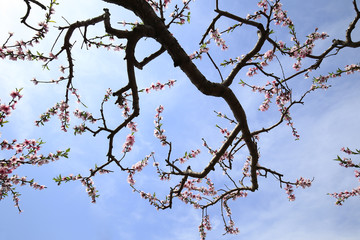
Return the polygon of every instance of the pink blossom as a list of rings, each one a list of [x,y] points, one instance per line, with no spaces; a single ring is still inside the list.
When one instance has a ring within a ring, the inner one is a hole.
[[[297,71],[299,71],[301,67],[301,62],[297,61],[299,62],[294,63],[292,67]]]
[[[273,59],[274,54],[273,50],[268,50],[264,55],[264,57],[270,61]]]
[[[209,33],[211,38],[214,40],[217,45],[217,46],[221,46],[222,48],[222,50],[224,50],[228,49],[228,47],[225,43],[225,41],[221,38],[221,34],[219,33],[218,29],[214,30],[211,29]]]
[[[127,126],[127,127],[131,129],[132,132],[137,132],[137,124],[134,122],[129,122]]]
[[[278,44],[279,48],[284,49],[285,47],[285,43],[283,41],[279,41]]]
[[[258,68],[256,67],[252,68],[249,68],[248,72],[245,74],[249,77],[251,77],[256,74],[257,74],[257,72]]]
[[[292,185],[288,184],[287,183],[285,188],[287,195],[288,193],[288,197],[289,201],[295,201],[295,195],[293,193],[293,189]]]
[[[135,136],[133,134],[129,134],[126,138],[126,140],[123,146],[123,152],[130,152],[134,143],[135,143]]]
[[[0,107],[0,111],[2,111],[5,115],[9,116],[11,113],[11,109],[9,105],[1,104]]]
[[[305,178],[299,177],[301,178],[296,181],[296,185],[297,187],[301,186],[303,188],[312,186],[311,185],[311,183],[312,181],[308,179],[303,179]]]

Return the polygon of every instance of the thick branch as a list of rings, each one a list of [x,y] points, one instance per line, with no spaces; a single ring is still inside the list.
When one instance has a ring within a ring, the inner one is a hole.
[[[174,37],[168,30],[164,23],[156,14],[148,3],[143,0],[135,0],[131,1],[121,0],[103,0],[106,2],[112,3],[129,9],[142,19],[145,25],[151,26],[155,31],[156,40],[165,47],[174,62],[174,66],[179,66],[183,72],[187,75],[190,80],[203,94],[223,98],[230,108],[239,124],[233,131],[234,135],[242,131],[244,140],[252,157],[252,166],[251,173],[253,186],[254,190],[258,188],[256,173],[256,165],[258,161],[258,153],[256,144],[253,140],[248,125],[245,112],[237,98],[229,87],[209,81],[198,69]],[[204,177],[218,161],[221,156],[219,152],[211,161],[208,166],[204,169],[202,173],[194,173],[190,171],[183,172],[183,175],[187,175],[195,177]],[[232,142],[232,140],[228,140],[221,148],[221,152],[224,153],[227,148]],[[258,25],[258,23],[249,23],[252,21],[244,20],[245,22],[254,25]]]

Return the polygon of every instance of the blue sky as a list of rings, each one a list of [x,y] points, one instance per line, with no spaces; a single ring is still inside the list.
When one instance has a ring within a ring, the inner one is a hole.
[[[93,178],[101,196],[96,204],[92,204],[82,185],[77,182],[65,184],[59,187],[51,179],[59,174],[87,174],[88,169],[104,162],[107,148],[106,134],[95,138],[87,134],[74,137],[72,133],[61,133],[59,121],[55,118],[44,127],[36,128],[33,123],[41,113],[64,97],[64,85],[33,85],[29,80],[34,77],[44,80],[57,78],[60,74],[58,67],[65,62],[61,59],[51,66],[51,71],[41,71],[41,63],[0,61],[1,100],[6,102],[12,89],[23,87],[24,96],[9,119],[10,123],[1,129],[3,139],[42,138],[46,143],[43,149],[44,153],[71,147],[70,157],[42,167],[25,166],[16,173],[27,176],[48,187],[45,191],[36,191],[27,187],[18,187],[22,195],[20,203],[23,213],[18,214],[10,198],[0,202],[0,225],[1,239],[94,239],[147,240],[168,239],[199,239],[198,227],[202,213],[177,200],[172,210],[158,211],[132,191],[126,181],[127,174],[118,172]],[[213,229],[208,235],[208,239],[293,239],[334,239],[355,240],[359,234],[359,198],[349,199],[342,207],[334,206],[334,199],[325,193],[352,189],[359,185],[351,169],[341,168],[334,160],[341,147],[359,148],[359,118],[360,90],[359,75],[355,74],[332,80],[330,90],[316,92],[306,98],[304,106],[295,106],[292,113],[295,125],[301,137],[299,141],[294,141],[289,126],[281,126],[269,133],[260,136],[260,164],[284,173],[286,179],[293,180],[301,176],[315,179],[310,189],[295,189],[296,202],[289,202],[284,191],[273,178],[260,179],[260,190],[231,204],[234,220],[240,230],[240,235],[222,237],[223,229],[219,205],[208,210]],[[147,87],[153,82],[167,82],[168,78],[178,80],[173,88],[143,96],[141,104],[142,116],[138,121],[135,147],[126,160],[130,165],[140,160],[154,150],[159,161],[166,156],[166,152],[153,136],[153,120],[156,106],[164,104],[163,124],[169,140],[173,142],[175,156],[180,156],[186,151],[199,148],[202,152],[194,164],[200,166],[208,161],[210,156],[202,146],[202,136],[214,146],[220,146],[222,139],[216,124],[229,127],[226,122],[216,117],[213,110],[229,113],[222,101],[199,95],[197,90],[179,69],[173,68],[169,57],[165,55],[137,73],[140,87]],[[83,100],[95,115],[107,87],[117,89],[127,81],[123,53],[101,50],[81,50],[79,40],[74,50],[76,78],[75,85],[79,90]],[[318,52],[327,47],[333,38],[344,38],[344,31],[354,16],[351,1],[294,1],[286,0],[282,2],[294,22],[301,41],[317,27],[330,35],[329,40],[319,42]],[[215,15],[212,11],[215,1],[197,1],[192,4],[192,24],[170,29],[189,54],[198,49],[197,45],[208,24]],[[100,1],[79,0],[75,3],[69,0],[60,1],[55,26],[66,25],[61,16],[72,22],[100,15],[104,6],[111,9],[113,21],[134,20],[132,15]],[[262,96],[234,84],[234,88],[248,114],[249,125],[252,130],[275,123],[279,116],[274,105],[266,114],[257,110],[263,100]],[[0,33],[0,42],[4,42],[8,31],[15,32],[15,37],[26,39],[27,32],[18,23],[23,5],[21,0],[3,4],[0,13]],[[241,32],[233,38],[224,37],[230,47],[229,51],[223,52],[210,45],[218,61],[243,54],[252,47],[252,30]],[[322,75],[351,63],[358,63],[358,51],[349,48],[336,58],[327,60],[317,73]],[[169,186],[158,184],[155,171],[150,165],[143,176],[136,176],[137,184],[147,192],[165,193]],[[244,16],[257,10],[256,1],[228,1],[221,1],[224,9]],[[218,79],[216,71],[204,60],[196,63],[209,79]],[[143,40],[137,50],[137,56],[141,56],[157,45],[153,40]],[[309,89],[311,82],[300,77],[291,85],[296,89]],[[113,111],[109,104],[109,123],[116,124],[121,115],[121,111]],[[283,38],[287,30],[283,28],[275,28],[280,40],[289,41],[289,37]],[[285,67],[285,74],[292,74],[291,64],[279,56]],[[222,172],[216,172],[210,177],[216,181],[222,181]],[[246,79],[244,70],[236,80],[260,81],[261,79]],[[51,44],[40,45],[40,51],[49,52]],[[56,30],[52,29],[48,39],[56,39]],[[227,26],[231,22],[223,21],[218,27]],[[72,99],[72,109],[77,108],[76,100]],[[274,62],[269,68],[279,71]],[[119,153],[123,141],[119,138]],[[5,152],[0,152],[0,158],[5,157]],[[72,126],[79,123],[73,118]],[[125,129],[122,138],[129,133]]]

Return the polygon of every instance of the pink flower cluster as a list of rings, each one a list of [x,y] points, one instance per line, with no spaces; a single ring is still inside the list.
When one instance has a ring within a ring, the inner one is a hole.
[[[314,77],[313,80],[313,85],[311,86],[311,90],[313,90],[317,88],[320,88],[327,89],[329,86],[325,84],[328,80],[330,78],[332,78],[341,77],[343,73],[350,74],[354,73],[356,71],[360,71],[360,65],[358,64],[353,64],[349,65],[344,66],[344,70],[340,69],[339,69],[335,72],[336,73],[332,72],[327,75],[321,75],[318,77]]]
[[[129,108],[127,97],[131,95],[132,94],[124,93],[126,94],[122,94],[121,101],[122,102],[118,102],[118,105],[120,109],[123,109],[123,115],[126,119],[127,118],[130,116],[130,106]]]
[[[254,68],[249,68],[247,73],[245,74],[249,77],[251,77],[257,74],[258,67],[252,67]]]
[[[194,59],[200,59],[201,61],[202,57],[203,52],[204,53],[206,53],[210,50],[209,49],[206,45],[210,43],[210,41],[209,39],[206,43],[201,45],[199,51],[194,51],[191,55],[190,53],[189,57],[191,60]]]
[[[130,135],[127,135],[125,143],[124,143],[122,152],[127,153],[125,152],[130,152],[132,149],[133,144],[134,146],[135,140],[135,136],[132,134],[128,134]]]
[[[78,109],[77,108],[74,112],[74,116],[78,118],[83,120],[83,123],[78,126],[74,126],[74,134],[82,134],[86,129],[85,121],[91,121],[89,122],[94,123],[98,120],[94,118],[91,113],[85,111],[81,111]]]
[[[229,219],[228,224],[225,222],[225,218],[224,217],[225,234],[237,234],[239,233],[239,229],[236,227],[235,229],[235,224],[231,217],[232,213],[230,208],[228,204],[228,200],[231,199],[235,200],[238,198],[243,197],[247,197],[247,193],[243,191],[238,191],[230,193],[223,197],[222,206],[222,208],[224,208],[226,212],[226,214]]]
[[[276,2],[272,7],[272,13],[274,17],[272,21],[277,25],[288,26],[290,30],[290,34],[293,35],[292,40],[296,44],[291,48],[286,48],[284,42],[280,41],[279,40],[278,47],[283,53],[287,53],[298,61],[293,64],[293,68],[298,72],[301,68],[301,61],[305,58],[311,54],[314,47],[314,41],[321,39],[325,39],[329,36],[325,33],[320,33],[316,31],[307,36],[307,39],[302,46],[297,39],[293,23],[291,19],[287,15],[287,11],[283,10],[281,2]],[[263,15],[267,15],[266,12],[269,8],[269,1],[263,0],[258,3],[259,7],[263,8],[263,11],[259,11],[254,14],[256,15],[250,16],[249,14],[248,19],[252,19],[257,20]],[[248,72],[251,76],[257,73],[253,71]],[[268,64],[262,61],[261,66],[265,66]]]
[[[84,178],[86,179],[82,179],[81,181],[84,186],[86,186],[86,191],[88,194],[90,198],[91,196],[92,202],[92,203],[96,203],[96,198],[100,195],[97,195],[97,191],[98,192],[95,187],[94,184],[93,180],[90,178]]]
[[[359,183],[360,181],[360,171],[356,170],[354,171],[355,173],[355,177],[359,178],[358,181],[359,179]]]
[[[10,94],[10,95],[12,99],[11,100],[8,104],[1,104],[1,99],[0,102],[0,127],[2,127],[6,117],[11,115],[11,111],[15,109],[15,107],[18,102],[22,97],[20,94],[21,89],[17,89]]]
[[[152,152],[151,154],[147,156],[142,160],[133,165],[129,171],[128,169],[128,176],[127,180],[130,185],[133,186],[135,183],[134,176],[135,172],[140,172],[148,165],[148,161],[149,159],[153,154]]]
[[[155,123],[154,136],[159,139],[162,145],[164,146],[168,144],[166,135],[164,135],[165,130],[161,128],[162,124],[160,123],[163,118],[160,115],[160,113],[162,113],[164,109],[162,105],[160,105],[156,110],[157,114],[156,112],[155,119],[157,119],[153,122]]]
[[[269,62],[273,60],[274,55],[274,51],[272,50],[268,50],[264,55],[265,60],[269,61]]]
[[[39,43],[39,41],[43,39],[50,29],[48,25],[51,20],[51,16],[55,13],[53,6],[57,4],[56,0],[52,0],[50,3],[50,6],[48,6],[48,11],[45,16],[45,20],[37,25],[39,26],[36,33],[29,41],[25,41],[21,40],[16,42],[13,46],[6,46],[6,44],[14,35],[13,33],[9,33],[9,36],[5,43],[0,48],[0,58],[3,59],[7,58],[14,61],[21,60],[30,60],[28,61],[39,60],[46,61],[56,56],[50,54],[49,57],[45,57],[40,53],[34,54],[29,50],[23,48],[32,47],[34,43]]]
[[[63,182],[75,181],[79,180],[82,184],[84,186],[86,186],[86,191],[89,197],[91,197],[92,201],[92,203],[96,203],[96,198],[100,197],[97,194],[98,191],[97,191],[94,185],[94,182],[91,177],[84,177],[79,174],[77,175],[70,174],[69,176],[63,177],[60,174],[58,177],[54,178],[54,181],[59,185]],[[90,172],[94,175],[91,176],[95,175],[95,172],[99,172],[101,174],[111,172],[108,170],[102,169],[98,169],[95,171],[91,169],[90,168]]]
[[[159,166],[160,166],[159,162],[157,162],[154,160],[153,166],[156,167],[159,178],[162,181],[169,181],[171,177],[169,176],[172,174],[168,173],[167,173],[162,170],[161,170]],[[152,155],[154,154],[153,152]]]
[[[345,70],[346,74],[351,74],[355,72],[356,71],[360,72],[360,65],[358,64],[350,64],[352,65],[347,65],[345,66]]]
[[[184,156],[179,158],[180,159],[178,159],[181,164],[185,163],[188,160],[192,158],[195,158],[199,153],[200,155],[200,151],[199,149],[195,150],[197,151],[191,150],[191,153],[189,153],[185,152]]]
[[[210,222],[209,215],[207,215],[203,217],[200,225],[199,226],[200,238],[201,240],[205,240],[206,238],[206,234],[205,229],[209,231],[212,229]]]
[[[233,65],[241,61],[245,55],[240,56],[242,57],[237,57],[234,59],[230,58],[229,60],[225,60],[219,65],[224,66],[231,64],[229,65]],[[251,62],[251,60],[248,61]]]
[[[136,123],[135,123],[131,121],[127,125],[127,127],[131,129],[132,133],[127,135],[125,143],[123,144],[123,148],[122,152],[126,153],[131,151],[133,146],[135,142],[135,138],[134,133],[137,132],[137,127]]]
[[[238,198],[243,197],[247,197],[247,193],[243,191],[241,191],[237,190],[239,191],[228,193],[227,195],[223,196],[222,206],[221,207],[225,209],[226,214],[229,220],[227,224],[223,215],[224,226],[225,228],[225,233],[223,234],[238,234],[239,232],[239,230],[236,226],[235,228],[235,224],[231,217],[232,213],[230,208],[228,204],[228,200],[232,199],[235,200]]]
[[[350,191],[345,191],[337,193],[327,194],[337,199],[335,203],[337,205],[342,205],[345,200],[351,197],[358,196],[360,196],[360,186],[356,188],[354,188]],[[360,168],[360,164],[354,164],[351,158],[340,158],[338,155],[336,161],[339,161],[339,165],[340,165],[346,168],[352,167],[353,168]],[[341,148],[341,151],[346,153],[349,155],[360,155],[360,150],[356,149],[355,151],[350,150],[349,148],[343,148],[345,147]],[[358,178],[359,183],[360,181],[360,171],[354,169],[355,177]]]
[[[74,112],[74,116],[78,118],[83,120],[84,121],[91,121],[89,122],[94,123],[98,120],[94,118],[91,113],[85,111],[81,111],[78,109],[77,108]]]
[[[112,97],[113,91],[112,93],[112,89],[108,88],[104,97],[103,102],[107,102],[110,98],[111,95]]]
[[[254,90],[252,91],[257,91],[260,93],[265,92],[265,99],[258,109],[261,111],[267,111],[270,107],[271,100],[275,93],[277,95],[275,103],[279,108],[279,110],[283,116],[284,120],[288,121],[287,122],[287,125],[291,127],[292,129],[293,136],[298,140],[300,136],[297,131],[293,124],[288,107],[284,106],[291,100],[291,91],[285,90],[281,88],[279,84],[275,81],[270,82],[272,83],[268,82],[264,87],[250,86]],[[271,86],[271,88],[269,89],[265,89],[265,86]],[[245,85],[245,83],[242,84]]]
[[[225,232],[229,234],[238,234],[240,232],[238,228],[236,227],[235,229],[235,224],[233,220],[231,218],[228,223],[229,224],[225,226]]]
[[[347,168],[351,167],[360,168],[360,165],[354,164],[351,158],[347,158],[345,157],[341,158],[338,156],[336,157],[338,158],[334,160],[339,161],[339,165],[344,167]],[[341,148],[341,151],[348,154],[349,155],[355,155],[360,154],[360,150],[357,150],[353,151],[348,148],[343,148],[345,147]]]
[[[286,187],[284,188],[288,197],[289,201],[295,201],[295,197],[293,187],[294,184],[297,187],[301,187],[303,188],[310,187],[313,180],[305,179],[302,177],[299,178],[301,179],[297,179],[296,183],[286,183]]]
[[[180,8],[176,5],[174,10],[170,15],[170,16],[172,19],[170,23],[176,23],[181,25],[185,24],[186,20],[189,22],[190,22],[190,10],[189,3],[192,1],[190,0],[182,0],[182,1],[184,5],[182,8]],[[186,10],[189,11],[189,12],[185,13]],[[168,5],[164,6],[167,7],[167,6]]]
[[[357,186],[359,187],[353,189],[349,192],[350,191],[346,191],[338,193],[328,194],[331,196],[337,199],[335,203],[337,205],[343,205],[343,202],[347,199],[351,197],[358,196],[360,196],[360,186]]]
[[[169,3],[172,1],[170,0],[164,0],[163,4],[165,8],[167,8]]]
[[[150,205],[152,205],[156,206],[157,209],[161,208],[160,207],[159,203],[163,204],[161,205],[168,204],[168,202],[169,201],[165,200],[166,201],[160,200],[157,198],[155,193],[153,194],[142,192],[144,191],[139,191],[139,193],[141,197],[141,198],[146,199],[149,201]]]
[[[188,203],[194,206],[195,210],[196,209],[200,208],[199,201],[200,201],[204,198],[200,195],[209,196],[214,196],[218,193],[217,192],[214,187],[214,185],[210,178],[206,177],[205,176],[206,181],[206,185],[209,187],[201,186],[196,186],[196,184],[199,184],[203,181],[200,179],[195,179],[187,180],[184,185],[184,189],[178,197],[180,200],[187,204]],[[199,192],[197,194],[193,193],[195,192]]]
[[[259,6],[257,7],[263,8],[265,13],[268,9],[268,4],[267,0],[262,0],[260,1],[259,1],[257,5]]]
[[[7,56],[9,60],[15,61],[20,60],[27,60],[29,61],[38,60],[46,62],[51,59],[55,57],[54,55],[50,53],[49,56],[44,56],[44,55],[40,53],[34,54],[28,49],[22,49],[25,47],[29,46],[33,47],[33,43],[39,43],[38,39],[34,40],[29,41],[26,43],[23,41],[18,42],[13,46],[8,46],[10,47],[3,46],[0,50],[0,58],[4,60]]]
[[[347,158],[343,157],[340,162],[339,165],[344,167],[347,168],[352,167],[356,167],[356,164],[354,164],[351,158]]]
[[[224,138],[228,138],[230,136],[230,132],[226,129],[228,128],[222,128],[218,126],[219,130],[220,129],[221,134],[222,134],[226,137]]]
[[[328,34],[324,32],[322,33],[317,32],[317,28],[314,32],[307,36],[307,40],[305,42],[302,46],[300,44],[296,38],[294,30],[292,30],[293,32],[292,33],[294,37],[292,39],[295,43],[295,44],[289,51],[290,56],[297,59],[297,63],[294,63],[293,68],[297,71],[299,71],[301,67],[301,60],[311,55],[312,51],[315,46],[314,42],[319,39],[323,40],[327,38]]]
[[[92,203],[96,203],[96,198],[100,197],[97,193],[96,187],[94,186],[94,182],[92,178],[91,177],[96,175],[96,173],[103,174],[108,173],[113,171],[109,170],[103,168],[104,166],[99,167],[95,165],[95,170],[91,169],[90,170],[90,176],[86,177],[81,176],[80,174],[76,175],[71,174],[68,176],[64,176],[63,178],[60,174],[59,176],[54,178],[54,181],[59,185],[64,182],[75,181],[79,180],[82,184],[82,185],[86,187],[86,191],[88,195],[92,200]]]
[[[351,151],[347,146],[347,148],[343,147],[342,146],[341,151],[346,153],[350,155],[354,153],[355,155],[356,153]]]
[[[201,45],[199,51],[196,51],[189,55],[189,58],[192,59],[202,59],[202,55],[203,53],[207,53],[209,50],[209,48],[207,47],[210,43],[212,38],[212,40],[214,40],[217,46],[221,46],[222,51],[223,50],[227,50],[228,48],[228,47],[225,43],[225,41],[221,38],[221,34],[218,29],[213,30],[212,28],[209,32],[210,37],[211,38]],[[223,63],[222,65],[224,65]]]
[[[76,88],[72,87],[68,88],[67,90],[71,92],[71,94],[75,96],[77,99],[77,103],[81,103],[80,96],[77,91],[78,91]]]
[[[243,173],[244,176],[249,177],[250,177],[250,173],[249,172],[251,160],[251,156],[248,156],[246,161],[245,161],[244,165],[242,169]]]
[[[276,2],[273,7],[273,9],[275,25],[281,25],[282,23],[282,26],[293,26],[293,24],[292,20],[288,17],[287,16],[287,11],[286,11],[282,9],[282,5],[280,2]]]
[[[293,191],[293,186],[289,184],[286,184],[286,187],[284,188],[286,192],[286,193],[288,196],[289,201],[295,201],[295,196],[293,192],[294,190]]]
[[[302,177],[299,178],[301,179],[297,179],[296,184],[295,182],[296,187],[300,187],[299,186],[303,188],[310,187],[312,182],[310,179],[305,179]]]
[[[146,93],[150,93],[152,89],[153,90],[157,91],[159,90],[163,90],[165,86],[168,86],[170,88],[173,86],[176,81],[177,80],[170,79],[167,83],[163,84],[159,82],[155,83],[157,84],[152,83],[151,86],[141,90],[138,92],[141,92],[145,90]]]
[[[220,157],[219,161],[221,162],[226,160],[227,158],[230,161],[231,160],[235,157],[227,151]],[[209,153],[213,155],[216,155],[218,151],[217,149],[213,150],[211,147],[207,145],[206,141],[203,138],[203,146],[207,148]]]
[[[73,129],[74,129],[74,135],[80,134],[80,135],[86,131],[86,125],[83,123],[79,125],[75,125]]]
[[[21,213],[19,205],[19,195],[14,185],[28,185],[34,189],[41,190],[46,187],[37,183],[33,180],[29,180],[25,177],[19,177],[17,174],[10,176],[15,170],[24,165],[34,165],[41,166],[50,162],[57,160],[61,157],[68,157],[68,153],[70,149],[63,151],[58,150],[55,154],[50,152],[48,155],[39,154],[41,146],[44,142],[40,140],[30,139],[26,139],[22,142],[19,142],[15,139],[9,142],[5,139],[0,142],[0,147],[2,151],[15,151],[11,156],[0,160],[0,200],[4,199],[11,192],[15,205]],[[12,110],[19,99],[21,99],[20,90],[16,90],[9,95],[13,98],[8,105]],[[0,127],[3,127],[6,122],[4,119],[10,115],[7,108],[4,107],[0,107]]]
[[[59,151],[58,150],[56,154],[50,153],[46,156],[42,155],[43,154],[37,155],[37,154],[41,147],[40,146],[44,143],[41,141],[37,141],[33,139],[31,140],[25,139],[23,143],[18,143],[16,139],[9,143],[7,140],[3,140],[0,144],[2,150],[15,150],[15,155],[10,158],[9,162],[12,166],[16,168],[23,164],[29,164],[41,166],[41,165],[46,164],[52,161],[58,160],[60,156],[67,156],[67,154],[64,155],[65,152]],[[16,157],[17,154],[22,154],[19,158]],[[23,155],[26,150],[28,154]],[[67,149],[66,153],[69,151]]]
[[[67,128],[69,127],[69,123],[70,119],[69,114],[69,109],[68,111],[69,105],[64,101],[59,102],[61,103],[56,103],[53,107],[47,110],[44,114],[40,115],[40,120],[35,121],[35,125],[37,126],[44,125],[45,122],[48,122],[51,117],[51,116],[58,115],[59,118],[61,122],[61,130],[64,130],[62,131],[67,132]]]
[[[262,104],[260,105],[259,110],[262,111],[267,111],[270,107],[271,100],[275,94],[276,96],[276,100],[275,102],[281,112],[285,112],[286,108],[285,106],[291,99],[291,91],[286,90],[282,89],[281,85],[274,80],[274,81],[265,83],[265,86],[253,86],[247,85],[252,88],[252,91],[260,93],[265,93],[265,98]],[[243,81],[242,84],[244,86],[246,85]],[[286,117],[289,118],[289,116]]]
[[[282,10],[282,4],[279,2],[274,2],[276,3],[272,6],[272,13],[274,17],[273,17],[272,21],[274,21],[276,26],[277,25],[288,26],[292,26],[293,24],[290,18],[287,17],[287,11]],[[266,0],[262,0],[258,2],[258,7],[262,8],[262,10],[258,11],[257,11],[252,15],[248,14],[246,18],[247,19],[257,20],[261,18],[264,14],[264,16],[268,16],[267,12],[269,8],[270,3]]]
[[[281,111],[284,116],[284,120],[288,121],[287,122],[286,124],[291,127],[293,136],[297,139],[294,140],[299,140],[300,136],[297,131],[295,127],[293,126],[293,122],[289,112],[287,108],[288,107],[283,107],[283,109],[278,110]]]
[[[214,40],[217,46],[221,46],[222,51],[223,50],[227,50],[228,48],[228,47],[225,43],[225,42],[221,37],[221,33],[219,33],[218,29],[214,29],[216,30],[211,29],[209,33],[210,37],[210,38]]]
[[[131,122],[128,123],[127,126],[133,133],[138,131],[137,128],[137,124],[136,123],[131,121]]]

